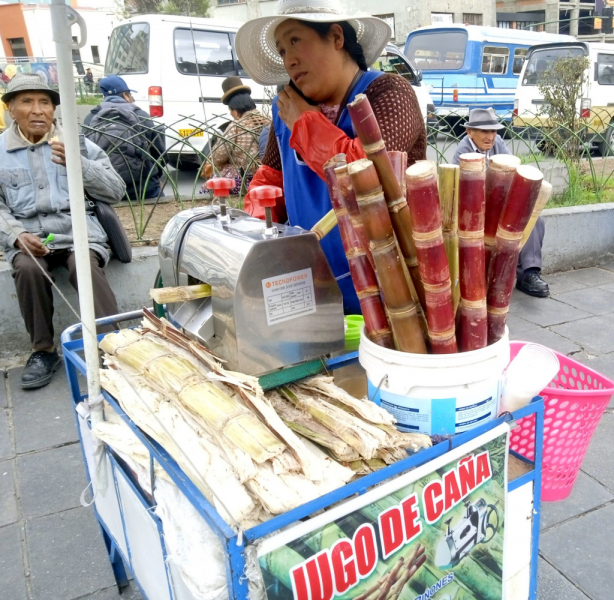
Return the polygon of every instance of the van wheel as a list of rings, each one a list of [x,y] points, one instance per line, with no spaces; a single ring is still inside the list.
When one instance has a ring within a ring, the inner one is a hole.
[[[614,123],[611,122],[608,127],[604,135],[604,141],[600,145],[601,154],[603,157],[610,156],[614,156]]]
[[[190,172],[196,171],[200,168],[200,164],[194,158],[180,158],[177,162],[177,160],[173,161],[176,163],[172,166],[176,166],[179,171]]]

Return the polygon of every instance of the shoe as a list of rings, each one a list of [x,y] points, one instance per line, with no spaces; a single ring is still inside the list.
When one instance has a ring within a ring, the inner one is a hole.
[[[53,352],[39,351],[32,353],[28,360],[21,377],[21,384],[23,389],[33,389],[43,387],[50,383],[53,375],[61,366],[61,359],[55,349]]]
[[[548,284],[541,278],[539,271],[533,270],[524,272],[522,277],[518,278],[516,285],[516,288],[522,292],[531,296],[538,297],[548,297],[550,293]]]

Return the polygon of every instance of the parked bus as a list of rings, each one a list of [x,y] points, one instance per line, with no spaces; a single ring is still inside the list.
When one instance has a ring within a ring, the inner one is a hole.
[[[452,25],[421,27],[408,35],[404,51],[409,60],[423,73],[423,81],[430,91],[439,118],[444,118],[451,127],[468,115],[470,108],[493,107],[500,119],[511,120],[515,91],[528,49],[535,44],[576,41],[571,36],[528,31],[476,26]]]

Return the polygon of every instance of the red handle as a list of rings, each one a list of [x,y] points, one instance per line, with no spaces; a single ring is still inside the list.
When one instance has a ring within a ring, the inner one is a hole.
[[[254,187],[250,192],[250,197],[256,200],[260,206],[264,208],[269,207],[275,207],[276,203],[276,198],[284,196],[281,188],[270,185]]]
[[[214,190],[214,195],[220,197],[229,196],[230,190],[236,186],[235,180],[228,178],[212,178],[207,181],[206,184],[207,189],[211,189]]]

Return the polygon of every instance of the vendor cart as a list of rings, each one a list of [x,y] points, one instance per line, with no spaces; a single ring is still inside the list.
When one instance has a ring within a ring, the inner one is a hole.
[[[437,516],[445,524],[440,545],[450,555],[445,559],[459,565],[474,546],[493,538],[498,529],[504,534],[500,597],[510,600],[536,599],[540,510],[542,439],[544,410],[541,398],[512,414],[507,414],[416,453],[251,529],[237,532],[227,524],[163,448],[134,425],[112,396],[105,392],[103,396],[149,451],[151,486],[154,490],[154,462],[161,467],[218,538],[224,548],[228,597],[237,600],[249,599],[246,559],[254,550],[264,571],[268,554],[327,523],[340,522],[345,516],[370,504],[380,505],[406,484],[421,477],[427,482],[434,472],[460,458],[459,465],[471,457],[487,454],[475,450],[498,437],[505,443],[505,506],[480,498],[473,503],[471,495],[450,501],[459,511]],[[80,389],[80,375],[87,373],[82,355],[83,343],[79,336],[82,325],[76,324],[62,334],[63,352],[88,479],[92,486],[94,512],[99,522],[118,587],[126,587],[130,574],[147,600],[189,600],[194,598],[172,560],[168,560],[163,523],[155,513],[155,498],[145,492],[111,448],[104,447],[103,461],[106,466],[107,481],[98,490],[94,456],[95,444],[88,418],[87,397]],[[509,433],[517,420],[535,414],[534,463],[509,449]],[[304,565],[297,565],[292,572],[293,591],[280,583],[267,587],[267,598],[315,597],[298,585],[305,574]],[[322,360],[322,368],[331,370],[357,362],[359,353],[355,352],[337,358]],[[454,579],[448,574],[418,597],[438,598],[453,597],[435,593]],[[140,319],[142,310],[96,321],[100,325]],[[391,544],[390,552],[402,552],[403,539],[397,545],[391,528],[391,538],[378,540],[384,553],[387,544]],[[354,598],[351,589],[341,595],[338,581],[333,596]],[[395,507],[388,502],[386,514],[394,516]],[[384,514],[379,514],[380,535],[384,522]],[[499,529],[503,520],[502,509],[506,528]],[[405,527],[406,543],[409,530]]]

